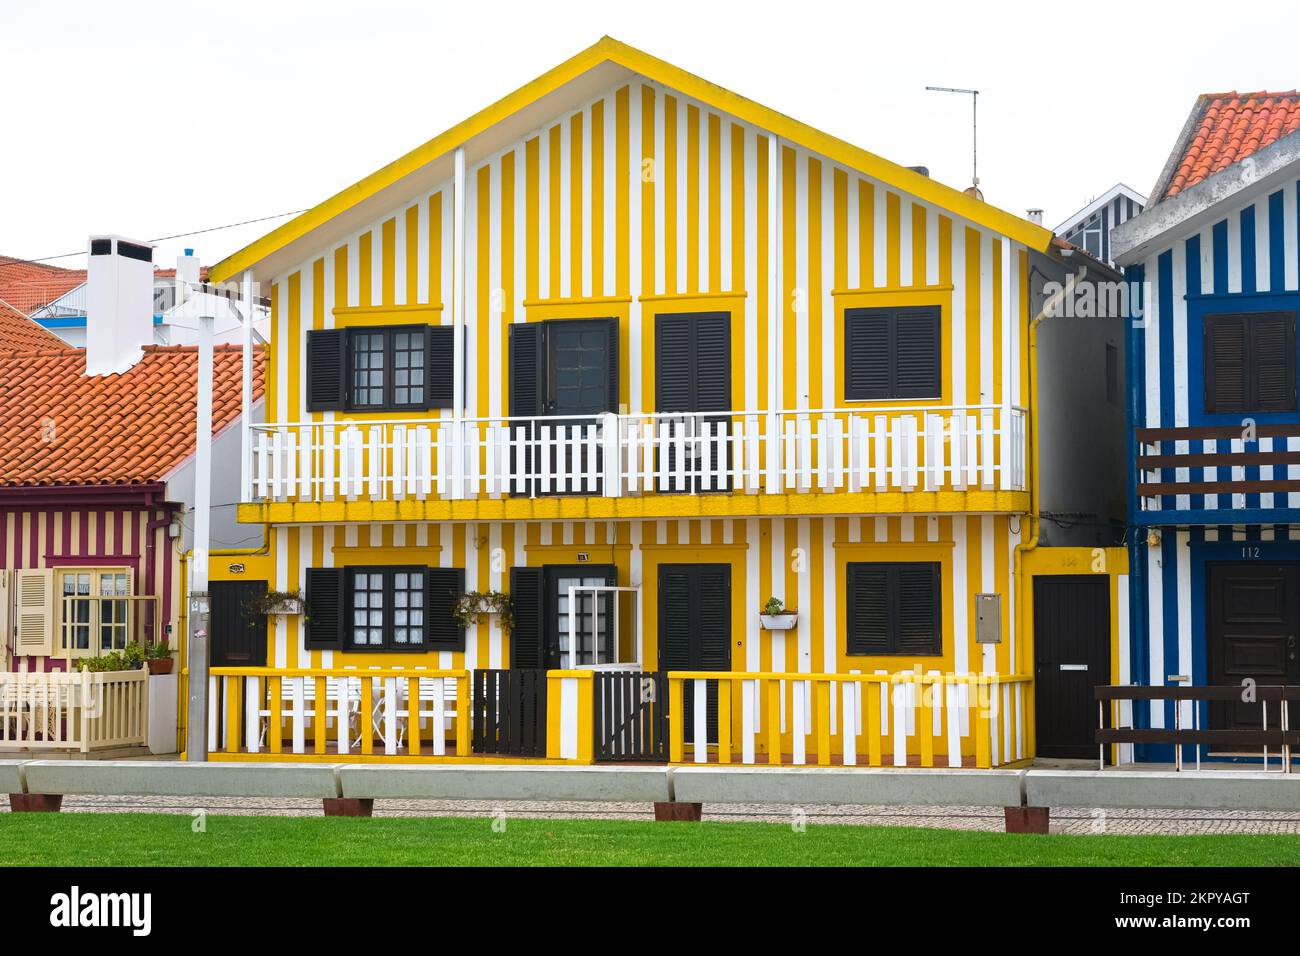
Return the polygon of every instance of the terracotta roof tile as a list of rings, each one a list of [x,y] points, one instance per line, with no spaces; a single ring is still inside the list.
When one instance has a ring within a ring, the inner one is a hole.
[[[0,353],[15,351],[28,351],[40,349],[60,349],[65,347],[63,341],[47,330],[4,301],[0,299]]]
[[[7,256],[0,256],[0,298],[25,315],[30,315],[38,309],[59,298],[85,282],[87,273],[83,270],[67,269],[43,263],[31,262]]]
[[[160,481],[193,452],[197,348],[147,346],[140,361],[127,372],[108,376],[86,376],[84,351],[65,347],[0,355],[0,486],[41,486],[61,484],[128,484]],[[242,361],[239,346],[217,346],[215,350],[213,393],[213,429],[218,430],[236,421],[241,409]],[[254,398],[263,394],[263,349],[255,350]]]
[[[1197,100],[1202,119],[1189,137],[1187,147],[1174,172],[1163,198],[1171,197],[1300,129],[1300,94],[1293,90],[1284,92],[1270,92],[1205,94]]]

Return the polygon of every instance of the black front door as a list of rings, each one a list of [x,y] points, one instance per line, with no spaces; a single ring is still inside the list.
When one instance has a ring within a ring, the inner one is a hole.
[[[1238,562],[1208,564],[1208,667],[1210,684],[1237,686],[1250,679],[1258,685],[1300,684],[1300,668],[1297,664],[1297,635],[1300,631],[1300,563],[1267,564]],[[1260,729],[1263,725],[1262,703],[1236,701],[1215,703],[1210,706],[1210,727],[1217,729]],[[1269,722],[1277,721],[1276,703]]]
[[[726,564],[670,564],[659,566],[658,590],[659,642],[659,668],[665,671],[728,671],[731,665],[731,566]],[[707,730],[709,743],[717,741],[717,681],[707,683]],[[688,683],[685,689],[684,712],[685,741],[694,741],[694,686]]]
[[[209,654],[211,666],[265,666],[267,650],[267,619],[265,613],[260,613],[255,603],[267,593],[267,581],[217,581],[209,584],[211,637]]]
[[[1098,712],[1093,692],[1095,686],[1109,683],[1110,614],[1109,581],[1106,576],[1039,576],[1034,579],[1035,704],[1038,756],[1060,758],[1093,758],[1098,753],[1094,737]]]

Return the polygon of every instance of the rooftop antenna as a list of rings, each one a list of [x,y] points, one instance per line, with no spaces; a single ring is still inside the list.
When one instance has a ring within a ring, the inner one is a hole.
[[[972,99],[972,185],[964,192],[982,201],[983,195],[979,188],[979,183],[977,163],[977,107],[979,91],[975,89],[955,88],[936,86],[926,86],[925,90],[940,92],[970,95]]]

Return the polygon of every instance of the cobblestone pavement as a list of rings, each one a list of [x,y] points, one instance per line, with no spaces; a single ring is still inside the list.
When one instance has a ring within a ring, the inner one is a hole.
[[[1074,808],[1052,812],[1052,832],[1075,833],[1171,834],[1267,833],[1300,835],[1300,811],[1091,810]],[[806,815],[808,826],[823,823],[936,827],[955,829],[998,831],[1003,830],[1003,808],[953,807],[813,806],[795,808],[787,806],[739,804],[704,810],[704,820],[794,823],[797,809]],[[491,817],[502,811],[510,818],[603,819],[652,820],[654,815],[648,803],[605,803],[486,801],[380,800],[375,802],[375,816],[402,817],[434,816]],[[276,798],[243,798],[113,797],[68,797],[62,802],[65,812],[114,812],[133,811],[189,814],[200,809],[210,814],[314,816],[322,814],[319,800]],[[0,800],[0,812],[8,812],[7,801]]]

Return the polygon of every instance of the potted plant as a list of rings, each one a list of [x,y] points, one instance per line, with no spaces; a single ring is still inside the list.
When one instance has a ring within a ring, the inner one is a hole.
[[[495,614],[499,616],[499,622],[502,630],[508,632],[512,628],[514,611],[513,602],[509,594],[498,591],[490,591],[484,592],[473,591],[460,595],[452,609],[453,615],[462,627],[469,627],[485,621],[489,615]]]
[[[269,590],[266,593],[251,601],[248,606],[253,613],[268,615],[297,615],[303,612],[305,604],[304,596],[300,590],[283,591]]]
[[[760,620],[762,628],[769,631],[787,631],[794,629],[799,613],[793,609],[785,609],[783,601],[771,596],[760,611]]]
[[[151,675],[168,674],[172,672],[174,663],[169,645],[163,641],[149,645],[146,649],[145,660]]]

